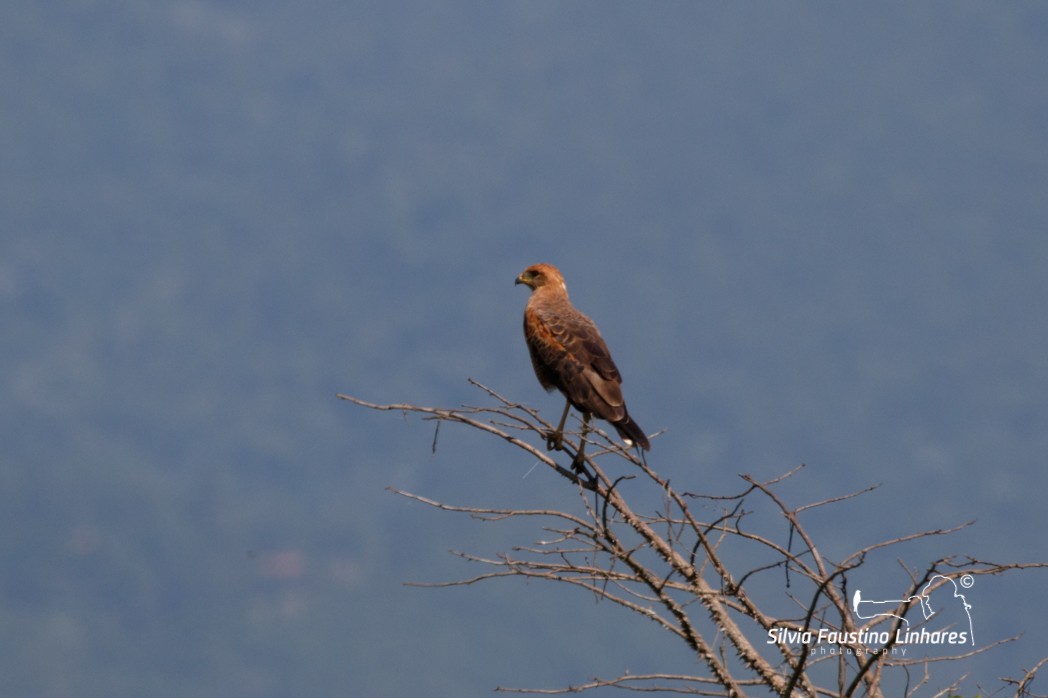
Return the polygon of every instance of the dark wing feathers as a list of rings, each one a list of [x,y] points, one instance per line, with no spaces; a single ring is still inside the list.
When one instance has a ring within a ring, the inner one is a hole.
[[[525,334],[537,376],[546,389],[557,388],[580,410],[614,423],[626,417],[620,385],[621,377],[595,324],[587,317],[568,304],[558,304],[555,309],[536,304],[527,309],[525,316]]]

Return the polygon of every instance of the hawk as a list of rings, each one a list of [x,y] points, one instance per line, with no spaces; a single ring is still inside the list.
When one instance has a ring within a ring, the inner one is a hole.
[[[621,389],[622,378],[595,323],[571,304],[563,277],[557,268],[549,264],[535,264],[524,270],[516,279],[516,284],[524,284],[532,290],[524,312],[524,334],[538,382],[548,391],[557,389],[566,397],[566,405],[559,425],[548,441],[548,448],[561,448],[565,421],[571,406],[583,414],[583,431],[587,428],[592,415],[611,423],[628,447],[636,444],[647,451],[651,446],[641,427],[628,415]]]

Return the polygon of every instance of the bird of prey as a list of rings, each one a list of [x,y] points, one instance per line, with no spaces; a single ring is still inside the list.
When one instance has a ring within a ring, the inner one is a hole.
[[[583,414],[583,440],[591,415],[603,419],[614,427],[627,446],[638,445],[646,451],[650,448],[649,440],[636,422],[628,414],[621,390],[621,376],[595,323],[571,304],[563,277],[557,268],[549,264],[535,264],[524,270],[516,279],[516,284],[524,284],[532,290],[524,312],[524,333],[535,372],[540,383],[548,392],[557,389],[566,397],[566,405],[558,427],[548,438],[547,447],[561,449],[565,422],[571,406]]]

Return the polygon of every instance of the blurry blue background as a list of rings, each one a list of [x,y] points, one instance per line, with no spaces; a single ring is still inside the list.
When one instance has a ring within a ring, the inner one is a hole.
[[[558,417],[561,401],[538,389],[519,330],[526,292],[512,282],[525,265],[544,260],[562,268],[575,303],[599,323],[622,371],[631,412],[648,431],[667,430],[654,443],[650,462],[683,489],[719,494],[740,489],[739,472],[769,478],[803,462],[809,467],[786,489],[795,505],[883,482],[878,492],[809,521],[831,558],[891,536],[978,519],[975,528],[898,553],[913,568],[950,553],[1003,560],[1046,560],[1048,337],[1048,6],[1038,3],[922,3],[332,2],[8,0],[0,9],[0,430],[0,671],[7,696],[477,695],[498,685],[552,687],[630,670],[695,671],[694,658],[656,627],[571,590],[506,582],[445,591],[407,588],[402,581],[462,578],[478,571],[446,553],[451,548],[490,555],[533,540],[537,532],[441,515],[388,494],[387,484],[460,504],[571,504],[566,485],[516,451],[448,426],[431,456],[432,424],[358,409],[334,395],[451,406],[484,401],[467,376]],[[958,665],[970,693],[1036,661],[1048,646],[1043,573],[980,579],[970,593],[980,642],[1026,633],[1019,642]],[[907,581],[893,556],[872,561],[855,583],[886,598]]]

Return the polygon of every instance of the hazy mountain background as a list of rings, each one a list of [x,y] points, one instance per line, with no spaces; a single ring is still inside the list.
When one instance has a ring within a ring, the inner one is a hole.
[[[334,398],[341,390],[367,399],[447,405],[484,401],[467,376],[556,415],[561,403],[536,385],[518,328],[526,293],[512,279],[537,260],[561,266],[575,302],[598,321],[624,374],[631,413],[656,439],[650,461],[683,488],[713,493],[737,491],[742,471],[766,478],[807,463],[787,492],[797,504],[883,482],[878,492],[809,522],[831,558],[886,537],[978,519],[975,528],[901,553],[911,567],[948,554],[1029,561],[1048,559],[1045,509],[1048,395],[1048,6],[1042,3],[464,2],[9,0],[0,7],[0,444],[0,674],[4,696],[478,696],[498,685],[551,687],[630,670],[691,671],[695,662],[664,633],[577,592],[512,582],[452,590],[406,589],[402,581],[453,579],[476,571],[446,554],[451,548],[491,554],[531,540],[529,531],[457,520],[387,494],[387,484],[461,504],[570,503],[571,491],[513,451],[448,427],[431,456],[432,424],[366,412]],[[1024,632],[1021,641],[958,665],[970,694],[1048,653],[1045,573],[980,579],[969,594],[981,643]],[[886,597],[907,580],[892,555],[872,562],[857,583]]]

